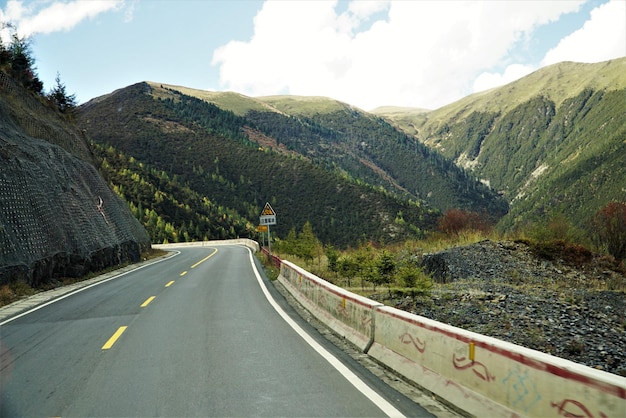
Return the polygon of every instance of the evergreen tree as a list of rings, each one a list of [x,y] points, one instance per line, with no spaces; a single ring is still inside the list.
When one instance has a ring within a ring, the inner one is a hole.
[[[301,257],[308,262],[312,261],[316,253],[319,246],[319,242],[315,236],[310,222],[308,220],[304,225],[301,232],[298,237],[297,244],[297,255]]]
[[[384,284],[389,285],[393,280],[396,270],[396,263],[393,254],[383,249],[376,258],[373,265],[374,268],[370,270],[370,274],[368,274],[367,279],[369,281],[373,284],[375,290],[377,285]]]
[[[15,32],[12,37],[12,42],[9,49],[10,53],[10,67],[11,65],[10,75],[26,88],[38,94],[43,91],[43,84],[39,79],[35,71],[35,61],[31,53],[30,41],[26,38],[20,38]]]
[[[335,247],[331,245],[327,245],[325,248],[325,254],[327,258],[328,262],[328,269],[333,272],[336,273],[338,272],[338,261],[340,254]]]
[[[56,84],[47,96],[50,101],[63,113],[68,113],[75,109],[76,105],[76,99],[74,94],[68,95],[66,91],[66,87],[61,81],[59,72],[57,72],[55,80]]]

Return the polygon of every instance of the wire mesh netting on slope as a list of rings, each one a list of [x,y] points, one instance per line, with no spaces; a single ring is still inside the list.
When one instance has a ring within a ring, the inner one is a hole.
[[[19,147],[19,154],[9,158],[0,157],[0,261],[0,282],[10,281],[22,276],[32,285],[37,285],[49,278],[63,276],[77,277],[89,271],[93,271],[131,260],[138,260],[141,251],[149,246],[149,236],[120,199],[109,188],[93,166],[69,154],[57,146],[33,139],[22,138]],[[5,140],[0,140],[0,149],[4,150]]]
[[[59,146],[27,135],[22,128],[22,123],[13,116],[16,110],[7,108],[13,103],[0,96],[0,284],[7,283],[20,279],[35,287],[56,277],[78,277],[88,272],[98,270],[125,262],[138,260],[142,250],[149,248],[150,240],[145,230],[132,215],[126,204],[113,193],[92,164],[68,152]]]

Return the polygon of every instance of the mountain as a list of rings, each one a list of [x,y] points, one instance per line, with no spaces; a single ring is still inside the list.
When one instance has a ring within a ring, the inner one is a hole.
[[[499,223],[504,230],[553,215],[564,215],[575,224],[582,225],[599,209],[609,201],[626,201],[626,69],[626,57],[596,64],[565,62],[546,67],[508,85],[475,94],[431,112],[390,112],[383,110],[377,114],[423,143],[440,152],[503,194],[510,204],[510,211]]]
[[[274,96],[252,98],[235,93],[202,91],[176,86],[149,84],[156,90],[164,87],[208,102],[245,118],[247,132],[255,142],[278,153],[303,156],[316,164],[385,190],[400,197],[424,202],[441,211],[451,208],[461,208],[472,211],[489,213],[492,217],[497,218],[506,212],[506,206],[494,192],[452,165],[450,161],[401,132],[381,118],[344,103],[324,97]]]
[[[61,113],[49,106],[43,98],[32,94],[4,73],[0,71],[0,285],[12,284],[19,280],[33,287],[64,277],[79,277],[87,273],[131,261],[138,261],[143,250],[150,249],[150,240],[145,230],[133,216],[125,203],[114,194],[95,168],[89,146],[81,132]]]
[[[497,219],[506,212],[506,204],[497,194],[442,156],[392,126],[382,119],[340,102],[323,98],[275,97],[252,98],[237,94],[208,92],[144,81],[80,105],[76,117],[77,122],[95,143],[113,148],[149,168],[166,173],[198,195],[239,214],[255,225],[265,202],[270,202],[277,213],[278,224],[271,230],[284,237],[291,228],[299,229],[309,220],[319,240],[340,246],[355,245],[359,239],[388,242],[418,236],[433,228],[440,211],[454,206],[478,212]],[[150,202],[144,202],[144,211],[150,209]],[[174,218],[172,213],[162,215]]]

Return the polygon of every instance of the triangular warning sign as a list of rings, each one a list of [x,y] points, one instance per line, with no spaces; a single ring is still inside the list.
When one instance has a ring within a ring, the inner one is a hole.
[[[273,209],[270,205],[269,203],[266,203],[261,215],[262,216],[276,216],[276,214]]]

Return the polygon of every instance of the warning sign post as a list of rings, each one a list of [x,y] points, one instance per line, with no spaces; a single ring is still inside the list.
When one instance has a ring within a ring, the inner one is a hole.
[[[270,230],[269,225],[276,225],[276,214],[270,204],[266,203],[260,217],[260,226],[267,226],[268,242],[268,250],[271,256],[271,247]]]

